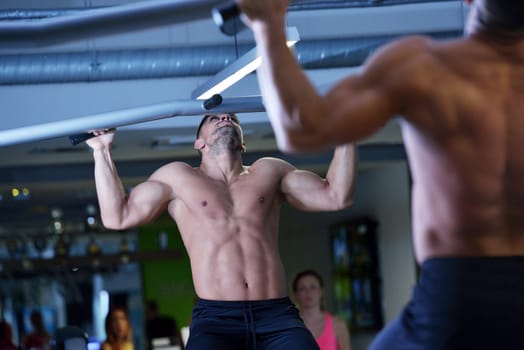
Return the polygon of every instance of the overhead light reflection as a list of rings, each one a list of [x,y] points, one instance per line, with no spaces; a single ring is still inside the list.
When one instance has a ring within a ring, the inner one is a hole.
[[[96,206],[92,204],[88,204],[86,207],[86,212],[85,223],[84,223],[86,232],[87,231],[94,232],[99,231],[100,226],[99,224],[98,215],[98,211]]]
[[[52,220],[51,227],[52,232],[56,234],[62,234],[64,231],[64,225],[62,219],[63,213],[61,209],[59,208],[53,208],[51,211]]]
[[[258,55],[256,47],[240,57],[230,65],[225,68],[192,92],[191,97],[200,100],[207,99],[216,94],[219,94],[237,82],[244,77],[257,69],[261,63],[261,57]],[[298,31],[296,27],[286,27],[287,46],[290,47],[294,46],[300,39]]]
[[[12,189],[11,187],[11,197],[16,200],[26,200],[30,198],[30,191],[29,189],[24,187],[24,188],[13,187]]]

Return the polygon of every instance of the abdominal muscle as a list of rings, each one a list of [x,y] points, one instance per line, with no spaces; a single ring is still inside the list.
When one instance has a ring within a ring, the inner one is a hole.
[[[262,300],[280,298],[286,295],[285,274],[278,251],[278,241],[277,224],[266,222],[275,220],[262,215],[265,220],[250,220],[235,216],[224,216],[224,219],[206,220],[203,225],[199,219],[177,221],[183,239],[190,258],[194,287],[199,298],[213,300]],[[250,218],[256,216],[251,213]]]
[[[248,233],[245,237],[225,235],[224,240],[218,245],[213,243],[201,244],[192,251],[191,263],[195,288],[198,296],[205,299],[220,300],[260,300],[278,298],[285,296],[284,273],[279,257],[274,254],[275,249],[267,246],[267,242],[263,242],[259,238],[250,237]]]

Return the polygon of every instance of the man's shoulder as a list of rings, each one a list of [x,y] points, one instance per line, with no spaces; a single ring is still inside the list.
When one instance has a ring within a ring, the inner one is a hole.
[[[264,164],[272,164],[276,165],[283,164],[289,164],[288,162],[280,158],[268,156],[264,157],[262,157],[256,160],[253,164],[253,165],[261,163]]]
[[[166,164],[162,166],[155,171],[155,173],[159,174],[166,173],[188,173],[193,172],[196,168],[193,167],[187,163],[180,161],[175,161]]]
[[[396,57],[400,55],[407,55],[412,56],[416,54],[426,53],[429,52],[432,47],[434,47],[437,42],[432,38],[427,36],[421,35],[410,35],[392,41],[384,45],[377,50],[377,55],[380,56]]]
[[[394,72],[399,72],[399,69],[391,70],[392,66],[399,68],[416,68],[421,64],[425,66],[429,63],[434,64],[447,56],[442,54],[445,52],[451,52],[455,55],[460,53],[459,47],[463,46],[468,41],[462,38],[447,40],[439,40],[423,35],[411,35],[395,40],[385,45],[378,49],[376,54],[369,60],[369,64],[377,66],[376,68],[382,67],[384,71]],[[405,71],[401,74],[405,75]]]
[[[437,40],[433,38],[421,35],[416,36],[411,36],[400,39],[393,43],[390,49],[404,55],[408,62],[418,61],[422,58],[430,59],[425,61],[431,61],[436,62],[447,61],[455,57],[458,57],[478,46],[473,39],[467,37],[455,38],[444,40]],[[409,60],[410,57],[414,60]]]
[[[196,171],[197,168],[194,168],[188,164],[183,162],[172,162],[162,166],[155,171],[149,178],[150,181],[157,181],[170,184],[173,184],[172,180],[181,181],[190,177],[199,174]]]
[[[280,170],[287,171],[294,169],[294,166],[285,160],[275,157],[262,157],[255,161],[249,168],[255,170],[253,169],[261,168],[272,171],[276,171]]]
[[[368,82],[374,87],[391,87],[396,94],[404,88],[406,83],[410,83],[413,78],[419,74],[421,69],[426,70],[427,66],[435,63],[433,58],[437,44],[432,38],[420,35],[408,36],[394,40],[380,47],[366,62],[363,67],[361,78],[363,83]]]
[[[160,169],[165,168],[169,169],[173,169],[190,170],[195,169],[194,167],[187,163],[182,161],[173,161],[162,166]]]

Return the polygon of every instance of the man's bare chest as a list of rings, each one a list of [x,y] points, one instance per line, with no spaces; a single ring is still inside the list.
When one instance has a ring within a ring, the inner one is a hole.
[[[280,198],[280,189],[274,181],[266,181],[253,177],[246,178],[229,184],[218,181],[200,181],[191,191],[187,191],[181,199],[190,210],[197,210],[204,214],[212,216],[229,215],[248,215],[251,213],[256,213],[260,214],[272,208]]]

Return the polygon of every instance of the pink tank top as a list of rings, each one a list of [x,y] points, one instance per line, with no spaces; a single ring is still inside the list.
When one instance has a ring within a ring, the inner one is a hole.
[[[316,340],[321,350],[337,350],[337,343],[336,336],[334,331],[332,319],[332,314],[325,312],[325,322],[324,327],[322,333]]]

